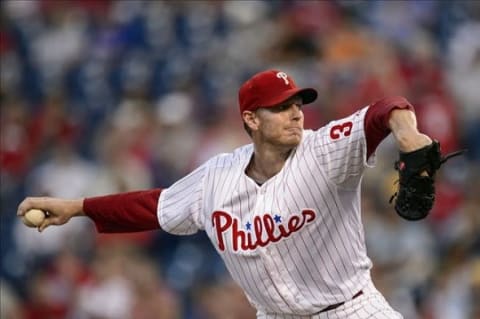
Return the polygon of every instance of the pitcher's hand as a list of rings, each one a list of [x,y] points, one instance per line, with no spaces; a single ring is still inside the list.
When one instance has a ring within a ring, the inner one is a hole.
[[[69,200],[50,197],[26,197],[19,205],[17,211],[17,216],[21,217],[25,215],[25,213],[31,209],[40,209],[46,213],[46,217],[42,224],[37,228],[41,232],[50,225],[62,225],[68,222],[74,216],[84,216],[83,207],[83,199],[79,199]]]

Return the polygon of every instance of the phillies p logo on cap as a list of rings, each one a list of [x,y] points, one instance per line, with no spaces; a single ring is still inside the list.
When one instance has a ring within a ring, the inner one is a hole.
[[[290,84],[289,83],[287,74],[283,72],[279,72],[275,75],[279,78],[285,79],[284,80],[286,85]]]

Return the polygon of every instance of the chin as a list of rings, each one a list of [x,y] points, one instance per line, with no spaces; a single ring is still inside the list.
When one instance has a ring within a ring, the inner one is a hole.
[[[285,139],[283,144],[286,146],[293,147],[295,147],[299,145],[302,139],[302,136],[300,135],[294,135],[296,136],[292,136],[286,139]]]

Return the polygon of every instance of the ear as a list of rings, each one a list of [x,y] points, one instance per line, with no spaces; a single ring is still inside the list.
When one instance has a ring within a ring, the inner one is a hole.
[[[255,112],[249,111],[247,110],[243,112],[242,115],[243,120],[249,128],[253,131],[258,129],[258,125],[259,125],[258,121],[258,117],[257,117]]]

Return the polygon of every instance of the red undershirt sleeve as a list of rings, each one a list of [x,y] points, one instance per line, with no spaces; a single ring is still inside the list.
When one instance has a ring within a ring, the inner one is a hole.
[[[161,191],[161,189],[151,189],[153,190],[136,191],[96,197],[85,198],[83,204],[83,210],[87,216],[93,220],[98,232],[103,233],[111,233],[134,232],[161,229],[157,217],[157,205]]]
[[[380,143],[390,132],[388,121],[389,121],[390,112],[395,109],[406,109],[414,111],[413,106],[403,97],[398,96],[394,97],[389,97],[378,101],[370,105],[365,116],[365,123],[364,123],[367,147],[367,159],[373,154]]]

